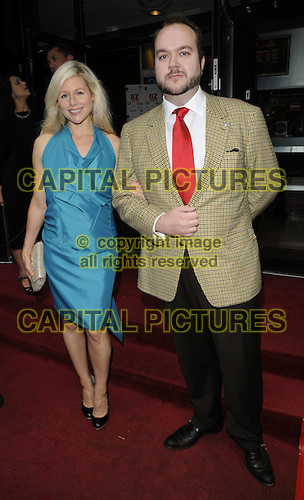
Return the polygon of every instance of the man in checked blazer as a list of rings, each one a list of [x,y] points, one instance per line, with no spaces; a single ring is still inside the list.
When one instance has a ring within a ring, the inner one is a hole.
[[[157,31],[154,39],[156,80],[164,95],[163,104],[126,124],[122,131],[116,179],[141,184],[142,194],[121,187],[113,190],[113,204],[123,220],[144,236],[141,253],[144,264],[139,267],[138,285],[141,290],[163,300],[164,306],[171,314],[171,328],[178,357],[186,382],[194,413],[191,420],[166,439],[165,446],[171,450],[185,449],[193,445],[205,434],[220,432],[224,423],[221,410],[221,387],[223,382],[226,405],[226,431],[245,451],[246,466],[251,474],[264,485],[271,486],[275,483],[270,461],[263,442],[260,415],[262,404],[262,380],[260,356],[260,337],[253,319],[259,306],[258,297],[261,287],[261,276],[258,245],[251,221],[271,202],[281,185],[278,166],[261,109],[238,100],[213,96],[203,93],[199,85],[204,63],[201,34],[197,26],[181,15],[174,14],[170,16],[161,29]],[[192,139],[197,185],[187,206],[183,204],[172,175],[172,130],[176,115],[172,112],[179,107],[187,107],[189,111],[185,118]],[[152,247],[146,244],[152,238]]]

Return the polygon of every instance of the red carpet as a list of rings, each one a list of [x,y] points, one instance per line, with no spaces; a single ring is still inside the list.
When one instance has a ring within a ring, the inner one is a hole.
[[[298,461],[298,449],[302,419],[304,415],[303,383],[304,349],[302,334],[304,314],[302,304],[304,280],[265,276],[263,308],[285,308],[287,315],[287,330],[283,334],[263,334],[264,392],[263,426],[265,441],[271,457],[277,483],[271,490],[258,484],[245,469],[243,451],[223,432],[214,436],[206,436],[192,449],[173,453],[163,446],[163,440],[192,415],[182,376],[179,370],[170,335],[155,327],[151,333],[144,333],[144,308],[156,309],[161,305],[157,300],[142,294],[135,286],[135,271],[125,271],[118,279],[116,295],[118,307],[129,311],[128,325],[139,331],[127,333],[123,347],[113,338],[113,359],[109,389],[111,418],[104,430],[97,433],[80,412],[81,393],[76,376],[64,348],[60,333],[51,333],[48,328],[42,333],[22,333],[17,329],[16,316],[22,308],[32,308],[38,311],[51,308],[51,298],[47,285],[41,295],[36,297],[26,296],[15,279],[16,270],[14,265],[1,265],[0,307],[1,311],[0,391],[4,396],[4,405],[0,410],[1,432],[1,497],[7,499],[80,499],[84,498],[134,500],[155,500],[160,498],[168,500],[227,500],[260,499],[293,500],[295,495]]]
[[[300,439],[299,446],[299,460],[298,465],[297,478],[296,493],[295,500],[303,500],[304,496],[304,419],[303,419]]]

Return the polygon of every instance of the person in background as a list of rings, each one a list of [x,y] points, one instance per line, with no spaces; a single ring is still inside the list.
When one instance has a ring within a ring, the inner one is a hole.
[[[26,294],[34,294],[30,281],[27,276],[22,257],[22,248],[25,234],[27,213],[33,192],[27,188],[27,182],[32,172],[32,150],[34,141],[39,133],[39,126],[34,112],[30,106],[30,100],[31,93],[26,83],[16,72],[2,77],[0,81],[0,183],[0,203],[4,205],[8,228],[9,242],[11,250],[19,271],[19,278]]]
[[[276,158],[262,113],[259,108],[239,100],[209,95],[200,89],[200,79],[205,63],[201,33],[198,27],[182,15],[173,14],[155,34],[154,43],[156,81],[164,96],[162,105],[123,125],[116,176],[118,189],[113,189],[113,204],[122,220],[154,243],[153,252],[150,244],[142,246],[141,257],[145,265],[139,267],[138,285],[140,289],[161,299],[168,314],[176,350],[194,410],[192,419],[167,438],[164,444],[170,450],[183,450],[192,446],[206,434],[220,432],[223,425],[221,406],[221,390],[223,382],[226,406],[226,432],[245,450],[245,463],[250,473],[265,486],[274,485],[274,474],[263,442],[260,414],[262,406],[262,376],[260,354],[260,334],[245,322],[232,321],[239,314],[246,319],[259,307],[259,294],[261,287],[261,275],[258,246],[251,222],[270,203],[281,188],[281,180]],[[138,181],[143,189],[144,199],[136,193],[118,186],[123,178],[128,183]],[[272,189],[269,179],[272,174],[277,180]],[[261,184],[254,186],[254,179],[261,174]],[[213,244],[205,249],[203,244],[207,239]],[[239,176],[248,183],[234,182]]]
[[[37,185],[29,208],[26,235],[23,250],[24,265],[30,278],[34,274],[31,265],[31,253],[37,235],[43,223],[44,261],[55,308],[63,319],[63,338],[82,387],[82,410],[86,418],[93,421],[94,428],[99,431],[107,422],[109,415],[107,387],[111,353],[111,341],[108,328],[121,340],[122,334],[119,316],[113,297],[113,288],[115,276],[115,267],[107,264],[108,260],[116,256],[117,251],[98,244],[99,240],[116,239],[116,229],[113,213],[111,188],[119,143],[112,126],[107,94],[95,75],[86,65],[77,61],[67,61],[52,76],[45,98],[45,119],[42,125],[41,135],[36,139],[33,154],[33,163],[37,178]],[[90,373],[87,347],[94,374]]]
[[[68,61],[74,60],[74,52],[72,48],[68,46],[64,45],[57,45],[50,48],[47,53],[47,62],[52,73],[53,73],[64,63]]]

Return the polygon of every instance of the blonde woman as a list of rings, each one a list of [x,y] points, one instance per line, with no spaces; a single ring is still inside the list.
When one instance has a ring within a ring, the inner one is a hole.
[[[111,187],[119,143],[111,124],[107,95],[94,73],[85,65],[77,61],[68,61],[58,68],[51,80],[45,98],[45,116],[41,134],[35,141],[33,153],[33,163],[36,174],[37,184],[29,210],[23,257],[28,276],[32,276],[31,255],[36,236],[43,222],[44,260],[55,308],[63,319],[63,338],[82,387],[82,410],[87,419],[92,419],[94,428],[99,431],[106,423],[109,415],[107,387],[111,352],[111,343],[108,328],[121,340],[122,334],[118,313],[112,296],[115,273],[114,267],[111,263],[116,255],[115,245],[116,229],[113,215]],[[87,350],[93,367],[94,376],[90,372]]]

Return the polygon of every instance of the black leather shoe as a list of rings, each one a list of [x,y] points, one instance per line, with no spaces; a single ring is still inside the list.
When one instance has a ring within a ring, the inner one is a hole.
[[[101,417],[96,417],[93,415],[92,414],[92,419],[93,425],[95,429],[96,430],[100,430],[103,428],[107,421],[109,417],[109,408],[105,416]]]
[[[86,407],[82,402],[82,411],[85,417],[89,420],[91,420],[93,415],[93,407]]]
[[[245,454],[246,464],[248,470],[252,475],[256,479],[261,483],[266,486],[274,486],[275,480],[271,465],[270,460],[265,448],[264,443],[261,447],[255,450],[245,450]]]
[[[175,433],[170,436],[165,440],[164,444],[168,449],[173,450],[183,450],[189,448],[195,444],[199,439],[199,438],[208,433],[208,431],[201,430],[193,425],[190,419],[189,423],[179,428]]]

